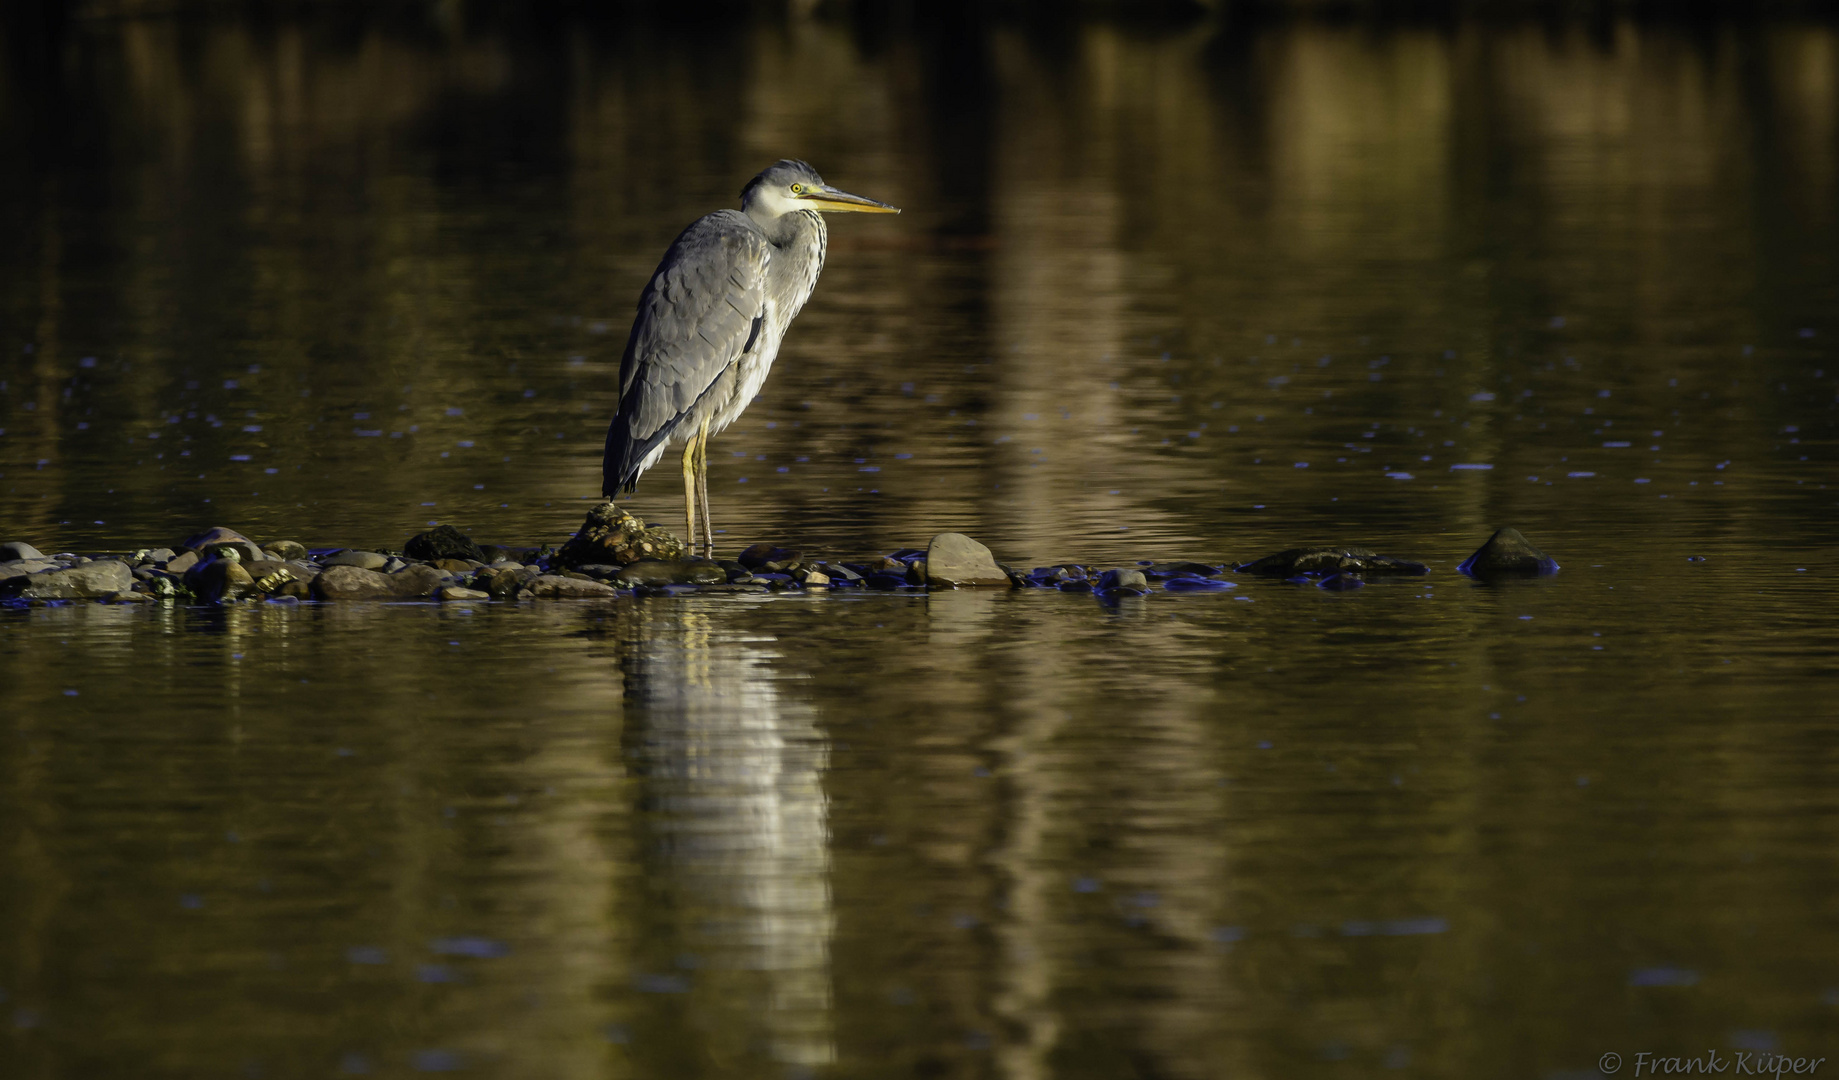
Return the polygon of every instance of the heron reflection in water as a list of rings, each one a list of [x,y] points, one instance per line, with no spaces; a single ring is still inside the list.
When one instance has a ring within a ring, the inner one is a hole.
[[[713,1000],[740,1007],[746,1019],[732,1031],[740,1045],[760,1035],[775,1060],[808,1067],[835,1060],[830,948],[834,931],[828,805],[822,778],[828,748],[812,705],[782,691],[774,654],[760,639],[716,630],[707,615],[635,605],[621,634],[626,706],[626,750],[642,797],[657,863],[646,874],[647,888],[670,896],[665,908],[681,916],[679,945],[700,957]],[[734,990],[756,976],[765,982],[758,990]]]
[[[687,543],[696,548],[699,503],[704,551],[713,555],[714,537],[707,492],[707,440],[736,420],[759,392],[791,323],[811,295],[825,260],[827,229],[821,212],[899,213],[895,207],[830,187],[805,161],[781,160],[754,177],[741,192],[742,210],[720,210],[696,220],[674,241],[644,290],[621,365],[619,406],[608,432],[603,463],[603,496],[633,490],[640,475],[659,461],[670,445],[681,440]]]

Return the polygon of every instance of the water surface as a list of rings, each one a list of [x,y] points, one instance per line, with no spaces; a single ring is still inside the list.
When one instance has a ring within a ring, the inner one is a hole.
[[[224,523],[262,539],[394,547],[433,520],[509,545],[565,539],[590,499],[633,300],[671,236],[779,155],[809,158],[832,183],[906,207],[900,218],[838,218],[826,273],[758,403],[712,446],[712,497],[726,548],[766,538],[832,557],[883,552],[961,528],[1014,564],[1248,559],[1305,542],[1359,543],[1431,564],[1431,575],[1339,595],[1274,581],[1105,603],[1060,592],[675,598],[570,604],[38,608],[1,613],[0,1056],[16,1076],[1272,1076],[1591,1076],[1602,1053],[1839,1055],[1833,560],[1839,225],[1839,35],[1829,23],[1113,21],[751,15],[725,27],[441,7],[255,16],[215,10],[71,20],[50,50],[23,16],[0,21],[0,532],[48,550],[134,550]],[[1555,579],[1481,585],[1452,569],[1498,525],[1516,525],[1564,565]],[[657,475],[631,505],[674,524],[674,477]]]

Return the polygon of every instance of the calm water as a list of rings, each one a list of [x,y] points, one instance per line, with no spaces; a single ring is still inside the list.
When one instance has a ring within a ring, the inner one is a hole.
[[[599,23],[462,5],[122,16],[108,4],[54,26],[0,15],[0,534],[50,550],[133,550],[215,523],[314,546],[397,545],[432,520],[513,545],[565,539],[593,494],[632,301],[670,238],[776,156],[805,156],[834,184],[906,207],[899,219],[838,218],[827,270],[759,403],[712,447],[712,499],[727,548],[766,538],[834,557],[885,551],[962,528],[1015,564],[1248,559],[1303,542],[1356,542],[1432,564],[1432,576],[1339,595],[1275,582],[1119,603],[1060,593],[715,597],[588,604],[58,608],[0,612],[0,1073],[27,1078],[470,1074],[511,1077],[1586,1077],[1603,1056],[1783,1053],[1839,1061],[1839,601],[1832,541],[1839,523],[1839,28],[1827,23],[1648,23],[976,22],[861,13]],[[1494,527],[1512,524],[1559,559],[1557,578],[1485,587],[1452,570]],[[673,525],[681,509],[669,475],[648,478],[634,509]]]

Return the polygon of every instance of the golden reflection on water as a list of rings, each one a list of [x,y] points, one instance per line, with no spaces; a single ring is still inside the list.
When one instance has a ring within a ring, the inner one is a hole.
[[[1839,37],[1828,23],[1136,21],[885,23],[875,12],[703,23],[490,17],[450,3],[384,15],[105,17],[74,22],[57,67],[0,19],[0,268],[0,531],[50,550],[166,544],[209,522],[314,544],[393,546],[434,518],[507,543],[563,537],[591,492],[632,301],[672,235],[780,154],[807,156],[833,181],[909,208],[894,221],[839,221],[826,274],[762,398],[711,457],[728,545],[766,536],[832,555],[887,549],[962,527],[1017,563],[1253,556],[1304,541],[1368,541],[1434,564],[1432,578],[1347,595],[1248,581],[1231,595],[1100,603],[1061,594],[679,600],[575,606],[27,610],[2,618],[1,892],[0,1033],[22,1076],[430,1071],[454,1062],[490,1075],[1316,1076],[1331,1072],[1546,1076],[1587,1068],[1601,1051],[1737,1042],[1814,1053],[1831,1042],[1833,982],[1830,581]],[[1555,581],[1491,588],[1451,580],[1450,567],[1500,523],[1521,526],[1566,566]],[[671,485],[652,483],[634,505],[672,521]]]

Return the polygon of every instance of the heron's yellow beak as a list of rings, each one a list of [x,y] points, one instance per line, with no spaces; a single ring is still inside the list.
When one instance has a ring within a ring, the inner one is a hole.
[[[826,186],[806,191],[797,197],[815,209],[828,212],[900,213],[900,208]]]

